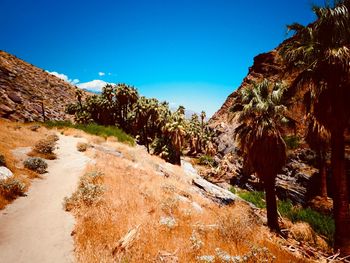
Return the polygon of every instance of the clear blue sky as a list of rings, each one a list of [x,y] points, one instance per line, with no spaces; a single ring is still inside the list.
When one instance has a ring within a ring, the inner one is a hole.
[[[323,0],[178,0],[101,0],[97,1],[67,0],[1,0],[0,11],[0,48],[48,71],[64,74],[71,80],[77,79],[86,86],[99,86],[101,81],[117,83],[124,82],[137,87],[141,94],[168,101],[172,104],[182,104],[187,108],[198,112],[203,109],[210,115],[220,108],[227,96],[239,86],[253,62],[253,57],[262,52],[266,52],[276,47],[286,36],[286,25],[295,22],[307,23],[315,19],[310,9],[313,4],[324,4]]]

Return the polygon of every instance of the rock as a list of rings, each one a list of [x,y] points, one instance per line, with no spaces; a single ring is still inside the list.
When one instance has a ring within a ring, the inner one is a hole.
[[[203,213],[204,210],[203,209],[198,203],[194,202],[191,203],[191,204],[195,211],[199,213]]]
[[[16,110],[9,107],[1,103],[0,104],[0,116],[4,117],[5,118],[9,117],[12,113],[13,114]]]
[[[13,177],[13,173],[6,167],[2,166],[0,168],[0,180],[5,180],[9,178]]]
[[[211,183],[200,177],[198,177],[193,179],[193,184],[203,190],[205,195],[206,195],[219,202],[220,203],[225,204],[229,204],[237,200],[242,200],[241,198],[227,190],[221,188]]]
[[[19,95],[19,94],[13,92],[9,92],[11,93],[8,93],[8,97],[14,102],[19,104],[22,103],[22,99]]]
[[[116,157],[123,158],[123,154],[112,147],[99,145],[94,145],[93,148],[98,151],[103,152],[103,153],[111,155]]]

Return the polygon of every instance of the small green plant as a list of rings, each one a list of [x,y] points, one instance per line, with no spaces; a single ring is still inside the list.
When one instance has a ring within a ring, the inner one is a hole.
[[[24,161],[24,166],[29,169],[39,173],[41,174],[45,173],[48,166],[46,162],[41,158],[37,157],[31,157]]]
[[[8,200],[12,200],[16,198],[17,196],[21,196],[24,194],[25,190],[25,184],[15,178],[9,178],[5,180],[0,180],[0,194]]]
[[[207,155],[203,155],[199,157],[198,162],[199,165],[204,165],[211,166],[213,167],[215,163],[215,162],[212,156]]]
[[[229,190],[231,192],[234,194],[237,194],[237,191],[235,187],[231,186]]]
[[[46,127],[51,128],[72,128],[81,130],[89,134],[100,136],[105,138],[109,137],[113,137],[117,138],[119,142],[127,143],[128,144],[133,146],[135,143],[134,139],[129,135],[127,134],[122,130],[115,126],[104,126],[93,123],[85,124],[74,124],[70,122],[66,121],[50,121],[44,123]]]
[[[292,135],[287,135],[289,136],[284,136],[284,138],[283,138],[289,150],[290,149],[295,149],[299,147],[300,143],[300,138],[298,136]]]
[[[256,207],[261,208],[266,208],[265,195],[265,193],[260,191],[243,191],[238,193],[238,195],[243,199],[255,205]]]

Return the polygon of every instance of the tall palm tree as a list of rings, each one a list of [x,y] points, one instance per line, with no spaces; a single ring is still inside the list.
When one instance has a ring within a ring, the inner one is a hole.
[[[259,177],[263,182],[266,194],[267,213],[268,225],[271,230],[279,232],[275,184],[276,177],[283,167],[286,160],[286,145],[281,135],[281,129],[283,125],[288,119],[285,117],[286,107],[282,104],[285,87],[279,83],[270,84],[266,79],[259,83],[255,83],[250,87],[241,90],[240,95],[240,107],[235,106],[231,109],[238,120],[239,126],[234,130],[235,136],[244,155],[248,160]]]
[[[312,150],[316,151],[317,161],[317,165],[319,170],[320,178],[320,193],[319,193],[321,197],[326,199],[328,197],[327,178],[326,154],[329,147],[330,135],[323,125],[322,125],[310,114],[307,119],[307,123],[308,123],[306,131],[305,139],[308,144]]]
[[[201,111],[200,117],[201,119],[201,123],[202,131],[204,128],[204,123],[206,116],[206,115],[205,111]]]
[[[165,137],[167,137],[167,136],[172,139],[171,140],[172,147],[174,151],[174,155],[173,160],[171,160],[173,164],[180,165],[181,163],[181,154],[184,143],[184,139],[186,135],[185,122],[184,115],[179,112],[175,112],[168,121],[163,128],[163,132]]]
[[[312,95],[312,103],[311,112],[320,124],[324,125],[331,134],[331,162],[334,186],[334,196],[333,200],[335,223],[336,227],[335,236],[335,248],[340,249],[341,253],[345,255],[350,254],[350,220],[348,180],[345,169],[345,148],[344,135],[345,131],[348,127],[350,116],[350,109],[349,105],[350,97],[350,83],[349,79],[350,65],[350,0],[338,1],[334,7],[314,7],[314,11],[317,17],[315,22],[307,26],[303,26],[299,24],[294,24],[288,27],[296,34],[288,41],[287,41],[281,51],[281,54],[290,65],[301,67],[301,72],[292,87],[305,86],[301,84],[306,84]]]

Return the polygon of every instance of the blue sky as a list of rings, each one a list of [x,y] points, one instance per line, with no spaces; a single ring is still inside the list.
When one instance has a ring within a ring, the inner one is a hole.
[[[64,78],[78,82],[83,87],[98,88],[105,82],[117,83],[122,82],[135,86],[142,95],[153,97],[178,105],[182,104],[187,108],[198,112],[203,109],[210,115],[220,108],[227,96],[239,86],[257,54],[271,50],[286,38],[286,25],[294,22],[307,23],[312,21],[314,17],[310,9],[313,4],[323,4],[324,0],[295,0],[291,1],[275,0],[133,0],[101,0],[97,1],[65,0],[1,0],[0,19],[0,48],[50,72],[58,72]]]

